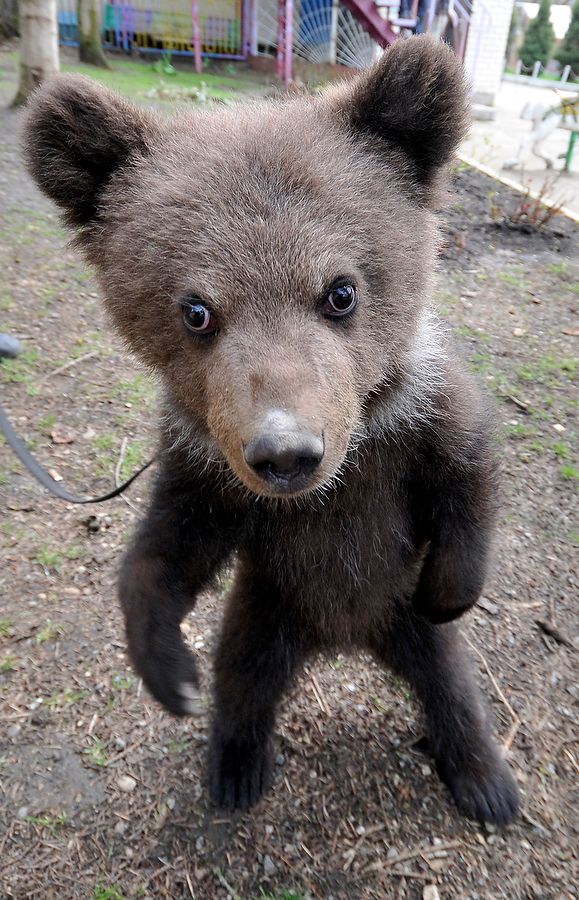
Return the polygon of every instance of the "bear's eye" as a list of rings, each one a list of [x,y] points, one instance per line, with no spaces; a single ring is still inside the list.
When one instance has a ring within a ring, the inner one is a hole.
[[[186,328],[193,333],[203,335],[212,335],[218,330],[218,324],[217,320],[213,314],[205,305],[199,303],[181,302],[183,322]]]
[[[352,313],[357,304],[357,294],[354,284],[344,283],[335,286],[329,291],[325,298],[323,306],[324,314],[328,317],[338,318],[346,316]]]

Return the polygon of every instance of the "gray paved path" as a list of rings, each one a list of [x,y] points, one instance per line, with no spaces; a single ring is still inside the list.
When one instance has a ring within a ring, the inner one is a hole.
[[[469,135],[461,149],[465,155],[489,167],[503,176],[518,182],[527,182],[529,178],[535,190],[539,190],[547,178],[555,182],[550,190],[550,198],[563,204],[579,216],[579,141],[576,145],[572,173],[562,173],[563,160],[557,160],[554,170],[547,170],[544,162],[528,152],[524,158],[524,169],[520,167],[507,171],[501,170],[505,161],[516,156],[520,139],[531,131],[531,122],[519,118],[523,107],[528,101],[555,105],[558,100],[554,90],[527,86],[503,81],[496,102],[497,115],[494,121],[487,122],[475,121]],[[546,153],[553,156],[564,154],[568,145],[569,132],[557,128],[545,141],[543,146]]]

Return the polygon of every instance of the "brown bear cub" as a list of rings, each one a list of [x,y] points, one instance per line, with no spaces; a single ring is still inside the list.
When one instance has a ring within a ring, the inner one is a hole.
[[[165,120],[132,106],[85,78],[63,75],[40,89],[29,106],[25,135],[28,164],[40,187],[62,208],[99,280],[109,312],[128,346],[158,375],[165,390],[159,467],[150,508],[122,565],[120,592],[132,662],[153,696],[175,715],[193,712],[198,703],[196,666],[179,626],[217,570],[235,553],[238,563],[215,660],[214,708],[209,756],[211,797],[227,808],[248,809],[270,784],[275,709],[305,660],[317,653],[361,648],[409,682],[425,709],[431,753],[461,812],[476,819],[505,825],[517,811],[517,786],[493,740],[454,620],[475,604],[483,585],[496,496],[495,468],[486,409],[466,374],[450,355],[430,307],[438,234],[433,208],[444,198],[447,166],[465,129],[468,108],[460,63],[442,43],[415,37],[395,44],[377,64],[351,81],[320,94],[204,111]]]

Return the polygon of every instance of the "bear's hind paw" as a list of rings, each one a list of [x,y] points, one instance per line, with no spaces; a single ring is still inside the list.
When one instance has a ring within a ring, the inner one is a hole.
[[[481,822],[486,822],[500,827],[508,825],[515,817],[519,808],[519,796],[517,784],[506,763],[500,758],[491,769],[476,773],[465,770],[459,771],[450,776],[447,774],[443,776],[461,813],[471,819]]]
[[[246,811],[256,804],[264,792],[268,790],[272,782],[272,756],[270,744],[266,741],[265,747],[240,741],[235,738],[225,739],[214,732],[210,745],[209,772],[209,789],[212,802],[218,807],[230,811]]]

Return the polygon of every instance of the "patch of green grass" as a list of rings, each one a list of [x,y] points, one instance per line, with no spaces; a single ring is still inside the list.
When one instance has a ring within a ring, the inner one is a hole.
[[[104,716],[109,713],[118,706],[119,702],[117,697],[111,693],[108,698],[104,706],[103,711]]]
[[[28,823],[46,828],[53,833],[55,833],[65,827],[69,824],[68,814],[64,811],[55,815],[27,816],[25,817],[24,821]]]
[[[265,892],[263,888],[260,888],[260,892],[256,900],[305,900],[305,896],[303,893],[299,893],[292,890],[283,889],[279,891],[271,892]]]
[[[574,467],[570,465],[564,465],[560,467],[560,475],[563,480],[567,480],[571,481],[575,480],[579,481],[579,470]]]
[[[483,330],[476,328],[474,328],[466,324],[462,324],[454,328],[455,333],[464,338],[482,342],[482,343],[487,344],[491,341],[491,336]]]
[[[104,433],[97,436],[93,439],[93,445],[97,450],[102,451],[107,451],[112,450],[115,444],[115,438],[112,434],[108,433]]]
[[[9,632],[14,623],[12,619],[6,618],[2,618],[0,621],[0,638],[6,638],[9,636]]]
[[[570,542],[576,546],[579,546],[579,533],[577,532],[573,532],[573,531],[568,533],[567,537]]]
[[[493,360],[487,353],[479,352],[472,355],[470,361],[470,368],[475,374],[482,375],[486,375],[493,374]]]
[[[372,702],[375,708],[380,712],[385,713],[389,711],[389,707],[385,704],[381,698],[377,696],[372,696]]]
[[[89,692],[85,690],[74,691],[70,689],[66,689],[66,690],[56,694],[54,694],[43,700],[43,705],[50,709],[57,709],[71,706],[83,699]]]
[[[543,452],[544,448],[543,444],[540,441],[536,440],[527,445],[527,450],[530,451],[539,453]]]
[[[0,311],[6,312],[10,311],[13,307],[13,301],[11,296],[7,293],[2,293],[0,296]]]
[[[0,368],[0,382],[7,383],[27,383],[37,376],[35,365],[38,359],[38,353],[34,350],[25,350],[16,359],[4,359]]]
[[[97,883],[94,890],[92,900],[124,900],[124,896],[121,892],[119,886],[115,885],[107,887]]]
[[[38,430],[44,434],[49,435],[53,428],[56,423],[56,415],[52,414],[46,414],[39,419],[37,425]]]
[[[48,619],[44,626],[40,628],[35,637],[35,643],[39,645],[49,640],[59,640],[64,635],[65,629],[63,625],[59,623],[55,623]]]
[[[552,273],[560,276],[564,276],[567,272],[568,264],[566,260],[562,260],[561,262],[553,263],[547,265],[547,270]]]
[[[107,70],[79,64],[61,66],[63,70],[83,74],[130,98],[145,98],[152,91],[165,86],[174,91],[203,90],[205,85],[205,91],[210,98],[225,100],[238,96],[242,93],[251,94],[257,93],[263,85],[263,78],[251,72],[236,71],[235,75],[203,73],[199,74],[179,64],[175,59],[170,60],[174,65],[179,66],[175,74],[169,77],[155,71],[152,64],[115,58],[110,61],[111,68]]]
[[[5,471],[4,470],[0,470],[0,486],[4,486],[8,484],[10,482],[10,478],[9,474]]]
[[[128,674],[122,674],[116,673],[111,676],[111,685],[113,690],[122,691],[131,689],[136,682],[135,676]]]
[[[5,673],[15,670],[15,658],[11,653],[7,653],[0,661],[0,672]]]
[[[511,437],[517,439],[522,439],[531,437],[535,435],[535,430],[532,426],[521,423],[514,425],[508,423],[503,426],[503,430],[507,437]]]
[[[72,560],[79,559],[82,555],[82,547],[75,545],[65,546],[58,548],[51,547],[47,545],[41,545],[37,551],[35,559],[42,567],[48,570],[53,570],[59,573],[62,563],[66,560]]]
[[[26,529],[19,527],[13,522],[8,521],[0,523],[0,532],[11,541],[20,541],[26,534]]]
[[[106,753],[106,746],[100,738],[93,736],[91,738],[92,744],[83,750],[83,754],[86,755],[91,764],[97,767],[105,767],[108,765],[108,761]]]
[[[573,282],[573,283],[569,285],[569,289],[571,292],[579,294],[579,282]]]
[[[116,437],[111,433],[104,433],[95,437],[92,442],[96,455],[94,461],[94,469],[97,474],[110,476],[116,462],[116,458],[115,447],[118,442]]]
[[[552,448],[553,452],[557,458],[563,459],[567,459],[571,458],[571,452],[568,446],[565,442],[561,441],[557,441],[552,444]]]
[[[122,481],[129,478],[136,470],[144,464],[145,460],[146,442],[139,440],[134,440],[126,445],[124,457],[120,469],[120,480]]]
[[[557,358],[551,355],[547,354],[532,362],[519,367],[515,370],[518,378],[522,381],[527,382],[538,382],[545,383],[551,386],[556,382],[557,378],[563,377],[573,379],[577,372],[577,359],[568,357]]]
[[[522,275],[512,271],[500,271],[496,274],[499,280],[508,286],[517,288],[520,290],[526,290],[526,284]]]
[[[167,750],[168,754],[177,754],[181,753],[185,750],[191,745],[191,741],[185,738],[171,738],[166,742]]]
[[[119,381],[117,394],[119,398],[136,406],[146,402],[153,402],[156,395],[154,381],[144,373],[138,372],[132,378]]]

